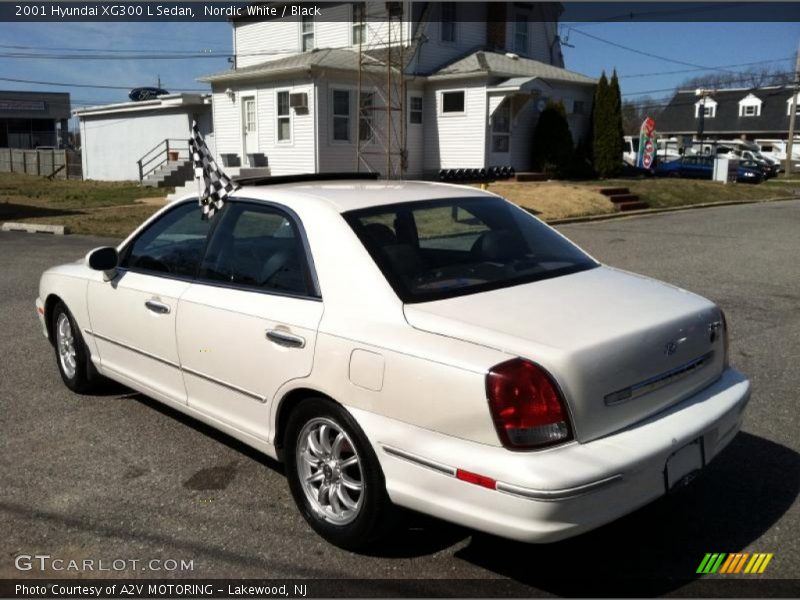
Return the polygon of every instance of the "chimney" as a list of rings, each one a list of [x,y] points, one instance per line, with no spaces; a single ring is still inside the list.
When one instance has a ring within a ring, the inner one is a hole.
[[[507,10],[507,4],[504,2],[487,2],[486,34],[487,42],[487,46],[489,50],[503,50],[506,48]]]

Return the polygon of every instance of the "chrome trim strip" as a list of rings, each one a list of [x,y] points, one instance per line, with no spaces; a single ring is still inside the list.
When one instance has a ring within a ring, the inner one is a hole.
[[[256,400],[261,403],[266,403],[267,399],[262,396],[209,376],[182,366],[132,346],[93,332],[88,329],[84,329],[84,332],[96,338],[126,349],[141,355],[178,369],[182,371],[226,388]]]
[[[96,338],[126,349],[141,355],[178,369],[182,368],[179,365],[168,360],[143,350],[138,348],[118,341],[103,335],[95,333],[88,329],[85,329],[84,332]]]
[[[262,403],[266,403],[267,399],[262,396],[239,387],[185,367],[181,367],[182,371],[231,390],[249,397]]]
[[[675,368],[630,386],[608,394],[604,398],[605,406],[613,406],[623,403],[659,389],[687,376],[699,369],[707,365],[711,360],[714,352],[710,352],[702,356]]]
[[[622,480],[623,476],[620,473],[612,476],[575,487],[551,490],[543,490],[527,488],[499,481],[496,482],[496,491],[532,500],[547,501],[553,501],[572,498],[584,495]],[[381,445],[386,454],[438,472],[455,478],[457,469],[449,466],[391,446]]]
[[[552,501],[572,498],[584,495],[618,482],[623,478],[621,474],[617,474],[610,477],[575,487],[552,490],[541,490],[526,488],[498,481],[496,485],[496,489],[501,492],[529,499],[544,501]]]
[[[383,449],[386,454],[434,470],[452,477],[456,477],[456,469],[443,464],[408,452],[384,445]]]

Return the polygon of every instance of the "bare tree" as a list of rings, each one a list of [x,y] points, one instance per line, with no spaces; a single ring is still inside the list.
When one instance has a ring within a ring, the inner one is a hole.
[[[679,85],[679,89],[708,88],[722,89],[727,88],[754,88],[778,85],[786,85],[792,83],[792,71],[776,67],[751,67],[737,73],[721,72],[708,73],[688,78]]]

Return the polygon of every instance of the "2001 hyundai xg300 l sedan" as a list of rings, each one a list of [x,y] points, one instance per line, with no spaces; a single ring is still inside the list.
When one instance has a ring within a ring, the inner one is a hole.
[[[314,529],[331,542],[352,549],[375,539],[382,532],[393,503],[487,532],[527,542],[548,542],[572,536],[613,520],[686,483],[733,439],[751,390],[748,380],[728,365],[726,320],[718,306],[693,293],[601,264],[527,212],[494,195],[471,188],[429,183],[353,181],[246,186],[234,193],[213,219],[201,220],[196,196],[167,205],[117,247],[95,249],[84,260],[46,270],[41,279],[37,310],[66,386],[80,393],[101,376],[117,380],[285,462],[291,490],[301,512]]]

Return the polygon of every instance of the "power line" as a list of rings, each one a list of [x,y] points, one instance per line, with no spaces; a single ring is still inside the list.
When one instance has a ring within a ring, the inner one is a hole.
[[[129,90],[136,86],[132,85],[128,86],[117,86],[98,84],[93,84],[71,83],[61,82],[41,81],[22,79],[0,77],[0,81],[4,81],[16,83],[22,83],[40,85],[45,85],[59,87],[88,88],[119,90]],[[210,92],[210,88],[171,88],[177,92]]]
[[[656,93],[673,92],[679,88],[672,86],[674,87],[649,90],[645,90],[636,92],[629,92],[621,95],[624,97],[637,96]],[[748,74],[746,73],[738,73],[736,77],[731,77],[719,80],[718,84],[730,85],[739,82],[743,83],[747,80]],[[793,74],[793,71],[782,71],[769,74],[766,78],[774,80],[778,78]],[[760,86],[749,86],[754,88]]]
[[[668,75],[701,71],[710,71],[725,70],[731,68],[749,66],[787,61],[793,59],[793,57],[786,57],[743,63],[712,67],[707,69],[703,68],[696,68],[668,71],[640,73],[623,75],[618,75],[619,79],[628,78],[638,78]]]
[[[570,29],[578,34],[595,40],[630,52],[668,62],[698,69],[699,70],[715,70],[709,67],[687,62],[658,55],[626,46],[576,29]],[[726,69],[718,69],[723,71]]]

